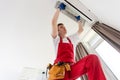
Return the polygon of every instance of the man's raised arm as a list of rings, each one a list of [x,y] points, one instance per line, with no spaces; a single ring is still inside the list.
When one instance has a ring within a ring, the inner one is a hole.
[[[80,20],[80,16],[77,16],[75,17],[78,22],[78,26],[79,28],[77,32],[79,35],[81,34],[83,30],[83,26]]]
[[[66,5],[64,3],[60,3],[60,6],[59,4],[58,8],[55,13],[52,20],[52,37],[55,38],[57,36],[58,32],[57,22],[59,15],[59,14],[61,10],[65,10]]]
[[[58,32],[57,21],[59,16],[60,10],[61,9],[57,9],[53,17],[52,22],[52,37],[55,38],[57,36]]]

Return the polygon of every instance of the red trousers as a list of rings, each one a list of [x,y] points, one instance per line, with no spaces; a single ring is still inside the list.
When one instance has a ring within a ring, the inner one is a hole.
[[[102,70],[100,62],[97,56],[92,54],[89,55],[85,57],[79,61],[71,65],[71,71],[69,72],[66,71],[65,78],[62,80],[74,80],[78,78],[84,74],[87,73],[88,77],[88,80],[106,80],[105,76]]]

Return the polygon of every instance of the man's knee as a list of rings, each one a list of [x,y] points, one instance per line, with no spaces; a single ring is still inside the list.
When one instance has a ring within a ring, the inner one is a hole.
[[[90,56],[88,58],[90,59],[88,60],[94,62],[99,61],[98,56],[94,54],[87,55]]]

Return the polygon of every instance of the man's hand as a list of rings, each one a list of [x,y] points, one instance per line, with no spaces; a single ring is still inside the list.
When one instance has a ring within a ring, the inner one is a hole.
[[[79,21],[80,21],[80,16],[75,16],[76,20]]]
[[[59,3],[61,4],[57,7],[61,10],[59,11],[64,10],[65,10],[66,6],[64,3]]]

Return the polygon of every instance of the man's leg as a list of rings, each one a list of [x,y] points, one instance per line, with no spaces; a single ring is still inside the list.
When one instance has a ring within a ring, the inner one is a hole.
[[[91,54],[87,56],[82,59],[73,65],[71,66],[70,79],[71,80],[77,79],[79,77],[86,73],[88,74],[88,79],[91,80],[106,80],[106,79],[102,70],[100,62],[97,56],[92,54]]]

